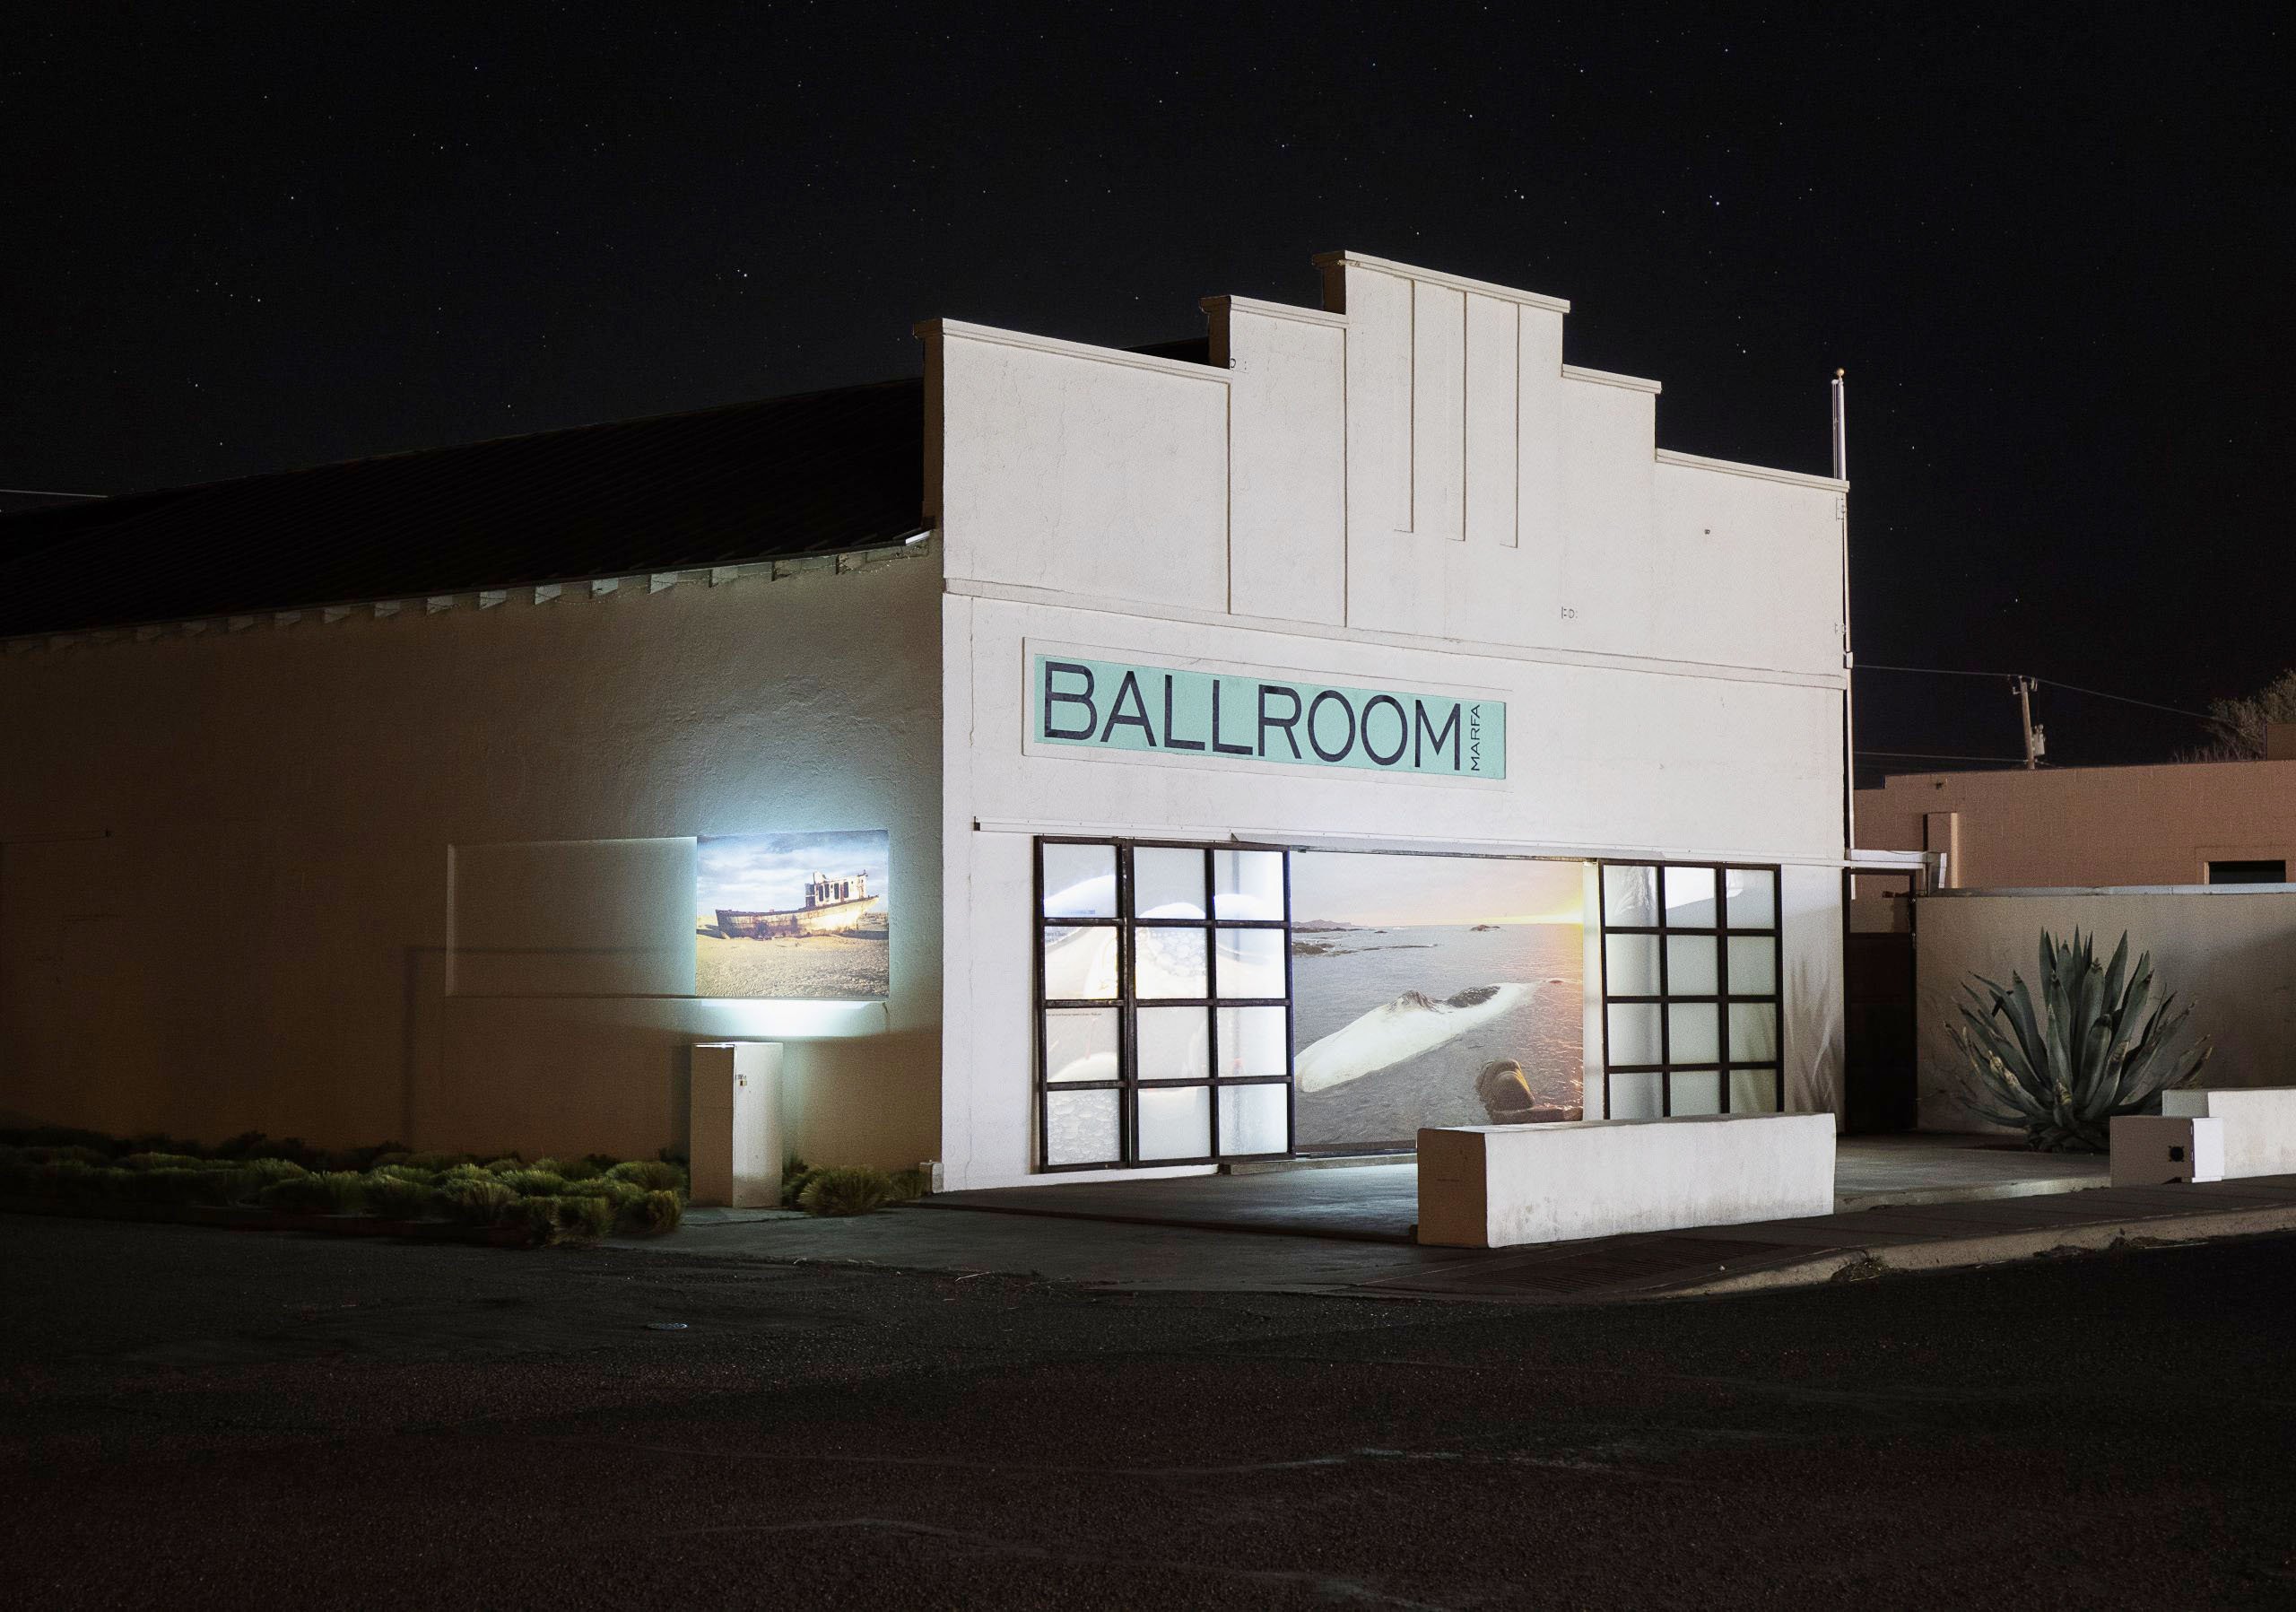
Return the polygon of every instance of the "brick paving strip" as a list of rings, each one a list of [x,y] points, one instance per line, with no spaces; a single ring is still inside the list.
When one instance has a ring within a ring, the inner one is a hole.
[[[1870,1209],[1810,1218],[1636,1234],[1492,1252],[1366,1281],[1359,1290],[1434,1296],[1568,1301],[1724,1294],[1822,1283],[1884,1273],[1983,1265],[2041,1255],[2296,1230],[2296,1175],[2184,1185],[2096,1189],[2068,1194]]]

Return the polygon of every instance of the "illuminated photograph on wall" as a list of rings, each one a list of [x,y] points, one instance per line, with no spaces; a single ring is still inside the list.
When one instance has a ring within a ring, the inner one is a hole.
[[[881,830],[704,837],[698,839],[695,992],[700,997],[864,1000],[885,998],[889,993],[889,833]]]
[[[1304,851],[1292,858],[1296,1140],[1302,1152],[1411,1146],[1422,1127],[1575,1120],[1583,1117],[1583,881],[1580,863]]]

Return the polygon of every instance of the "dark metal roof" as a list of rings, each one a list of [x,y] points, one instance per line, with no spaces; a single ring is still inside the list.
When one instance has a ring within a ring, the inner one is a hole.
[[[923,387],[909,379],[409,453],[204,485],[157,491],[0,517],[0,637],[172,621],[836,553],[892,544],[922,530]]]

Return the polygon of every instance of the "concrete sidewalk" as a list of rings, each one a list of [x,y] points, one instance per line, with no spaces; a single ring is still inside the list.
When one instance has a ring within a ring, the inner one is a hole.
[[[715,1224],[693,1224],[675,1236],[627,1246],[734,1259],[828,1260],[947,1273],[1027,1275],[1109,1291],[1251,1291],[1562,1303],[1692,1295],[1817,1283],[1879,1273],[1991,1264],[2043,1254],[2296,1230],[2296,1175],[2195,1185],[2118,1189],[1847,1211],[1813,1218],[1633,1235],[1499,1250],[1430,1248],[1384,1238],[1318,1234],[1293,1224],[1274,1231],[1231,1224],[1219,1229],[1060,1213],[964,1210],[935,1200],[852,1220],[730,1216]]]

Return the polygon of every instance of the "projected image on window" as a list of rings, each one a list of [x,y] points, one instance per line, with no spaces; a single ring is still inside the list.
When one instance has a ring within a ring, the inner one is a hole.
[[[1583,879],[1578,863],[1316,852],[1292,858],[1296,1145],[1301,1151],[1411,1145],[1420,1127],[1574,1120],[1583,1117]]]
[[[881,999],[889,995],[889,833],[879,830],[704,837],[697,841],[695,994],[706,998]]]

